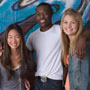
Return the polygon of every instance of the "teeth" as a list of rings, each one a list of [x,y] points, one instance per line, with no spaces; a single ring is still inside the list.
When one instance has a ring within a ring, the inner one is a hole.
[[[42,23],[46,21],[44,20],[39,21]]]
[[[16,46],[18,44],[13,44],[11,45]]]
[[[71,31],[71,29],[66,29],[69,31]]]

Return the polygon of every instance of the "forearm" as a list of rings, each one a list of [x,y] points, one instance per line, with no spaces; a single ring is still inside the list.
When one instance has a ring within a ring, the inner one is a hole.
[[[90,40],[90,30],[84,30],[81,36],[83,38],[87,41],[88,40]]]

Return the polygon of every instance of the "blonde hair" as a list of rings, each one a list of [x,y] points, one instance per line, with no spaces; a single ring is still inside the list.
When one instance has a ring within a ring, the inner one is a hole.
[[[63,16],[62,17],[61,24],[60,28],[61,26],[61,37],[62,41],[61,39],[62,43],[62,47],[61,60],[62,60],[64,65],[67,66],[66,61],[66,56],[70,53],[74,54],[75,52],[75,48],[80,35],[82,32],[83,27],[82,26],[82,18],[79,12],[76,10],[70,8],[65,11]],[[70,48],[70,42],[68,36],[64,33],[63,28],[63,24],[64,18],[66,15],[70,15],[70,16],[74,17],[74,18],[78,23],[78,30],[76,34],[75,39],[72,43],[72,45]]]

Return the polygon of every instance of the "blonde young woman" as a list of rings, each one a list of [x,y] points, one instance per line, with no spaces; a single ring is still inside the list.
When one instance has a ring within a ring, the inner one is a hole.
[[[76,45],[79,38],[82,33],[83,26],[82,25],[82,19],[80,14],[75,10],[70,8],[66,10],[62,18],[61,23],[61,30],[62,46],[62,54],[61,56],[63,64],[64,72],[64,73],[63,77],[65,82],[65,86],[66,90],[90,90],[89,85],[90,87],[90,79],[89,81],[90,77],[90,46],[87,41],[87,53],[86,57],[82,60],[80,60],[80,59],[76,57],[75,50]]]

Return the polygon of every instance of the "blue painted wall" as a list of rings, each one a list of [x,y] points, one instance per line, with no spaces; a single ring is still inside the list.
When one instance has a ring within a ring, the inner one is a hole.
[[[90,0],[0,0],[0,37],[4,36],[3,35],[3,31],[4,32],[7,26],[13,23],[18,23],[22,28],[25,34],[25,40],[27,39],[31,32],[35,31],[38,27],[39,29],[39,26],[35,20],[35,9],[38,4],[42,2],[46,2],[50,4],[51,4],[52,7],[54,11],[54,14],[52,19],[53,23],[60,23],[61,18],[65,9],[69,8],[73,8],[77,10],[81,13],[83,21],[83,26],[84,24],[85,28],[90,29],[90,25],[89,27],[90,21]]]

